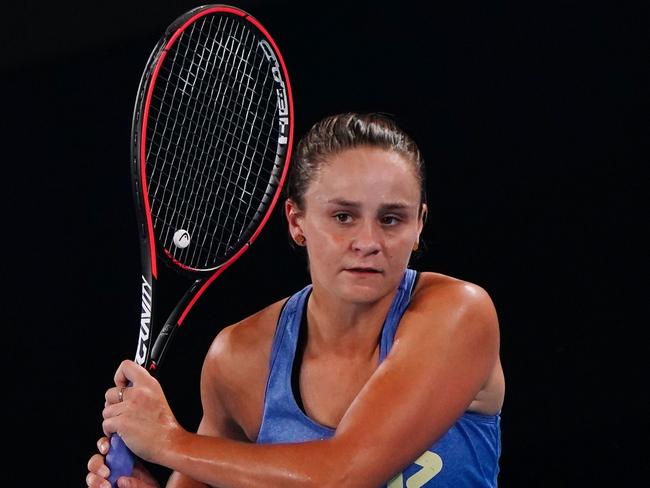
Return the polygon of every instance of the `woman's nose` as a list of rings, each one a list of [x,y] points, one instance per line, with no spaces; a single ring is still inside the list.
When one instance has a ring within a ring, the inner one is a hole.
[[[353,249],[358,252],[362,252],[364,255],[378,253],[381,248],[381,235],[380,231],[373,222],[364,222],[358,227],[358,231],[354,237],[352,244]]]

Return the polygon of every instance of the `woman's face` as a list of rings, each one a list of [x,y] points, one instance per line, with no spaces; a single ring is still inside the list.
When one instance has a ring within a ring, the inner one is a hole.
[[[420,214],[420,186],[413,165],[397,153],[373,147],[361,147],[347,150],[331,157],[324,163],[306,190],[302,210],[289,200],[285,208],[293,238],[301,234],[305,237],[313,285],[347,302],[370,303],[383,298],[397,287],[407,266],[414,244],[418,242],[426,209]]]

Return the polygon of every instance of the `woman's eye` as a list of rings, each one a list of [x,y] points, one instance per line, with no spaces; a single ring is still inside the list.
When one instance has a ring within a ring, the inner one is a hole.
[[[343,223],[347,223],[351,220],[351,216],[349,214],[343,213],[338,213],[337,215],[336,213],[334,217],[338,222]]]
[[[395,216],[386,216],[381,219],[381,220],[383,224],[388,225],[394,225],[398,223],[399,222],[399,218]]]

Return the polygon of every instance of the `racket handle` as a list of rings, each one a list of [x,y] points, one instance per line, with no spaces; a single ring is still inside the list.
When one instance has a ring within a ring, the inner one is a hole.
[[[108,453],[106,455],[106,464],[110,470],[110,475],[108,480],[113,488],[117,488],[117,481],[120,476],[130,476],[133,470],[135,458],[133,453],[131,452],[122,439],[117,433],[113,433],[110,438],[110,445]]]
[[[110,475],[108,479],[112,488],[117,488],[117,479],[123,476],[131,476],[133,470],[135,459],[134,455],[127,446],[116,431],[111,435],[109,449],[105,458],[106,464],[110,471]],[[133,386],[130,381],[127,386]]]

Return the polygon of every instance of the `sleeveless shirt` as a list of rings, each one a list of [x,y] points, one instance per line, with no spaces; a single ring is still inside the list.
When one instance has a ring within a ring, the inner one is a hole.
[[[433,443],[430,448],[383,486],[387,488],[447,487],[462,488],[496,487],[499,470],[499,460],[501,452],[500,415],[485,415],[466,411],[443,436]],[[292,385],[292,373],[303,314],[312,286],[307,284],[302,290],[291,296],[285,304],[279,318],[271,351],[269,374],[266,387],[262,422],[256,443],[292,443],[326,439],[335,435],[335,429],[320,424],[308,416],[298,404]],[[383,325],[380,342],[380,364],[389,353],[402,315],[409,305],[417,274],[413,269],[407,269],[402,279]]]

